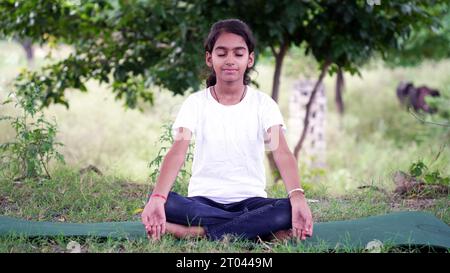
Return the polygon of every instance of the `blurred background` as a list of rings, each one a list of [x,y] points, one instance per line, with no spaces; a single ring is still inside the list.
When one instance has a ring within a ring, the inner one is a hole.
[[[273,97],[276,89],[276,97],[287,126],[290,149],[294,151],[302,133],[307,102],[322,72],[323,76],[310,115],[311,124],[316,132],[309,130],[298,155],[299,171],[302,182],[311,188],[325,188],[330,195],[339,195],[363,185],[370,185],[389,190],[394,188],[393,174],[397,171],[409,172],[413,163],[422,162],[431,170],[438,170],[441,177],[450,177],[450,136],[448,111],[450,92],[450,49],[447,43],[450,39],[448,8],[446,1],[426,4],[422,1],[400,1],[393,3],[370,1],[356,1],[352,4],[342,4],[338,1],[261,1],[249,1],[247,9],[252,11],[245,15],[232,8],[234,1],[196,1],[189,10],[178,1],[108,1],[87,1],[54,1],[55,9],[46,1],[2,1],[0,56],[0,101],[6,100],[9,94],[20,88],[16,83],[34,82],[41,84],[45,106],[41,109],[47,119],[57,123],[56,140],[64,144],[58,150],[70,167],[77,170],[92,165],[104,173],[121,177],[133,183],[151,184],[149,164],[158,154],[163,144],[159,139],[164,133],[163,125],[173,122],[180,105],[191,93],[205,88],[202,40],[213,22],[220,18],[241,18],[251,26],[259,43],[257,65],[251,75],[255,87]],[[17,135],[12,125],[3,119],[0,123],[0,143],[11,141]],[[0,105],[0,115],[19,116],[24,111],[12,104]],[[142,89],[136,89],[130,78],[119,76],[121,69],[139,76],[138,81],[145,83]],[[276,177],[266,160],[268,187],[272,187]],[[176,75],[167,75],[160,71],[182,70],[184,78],[177,82]],[[25,70],[36,73],[35,77],[17,79]],[[84,92],[69,80],[79,78],[85,88]],[[99,80],[102,73],[110,78],[109,82]],[[174,23],[172,17],[183,12],[183,16]],[[54,80],[37,82],[43,75]],[[57,101],[60,94],[69,107]],[[180,61],[171,67],[170,57]],[[99,68],[97,64],[104,65],[111,61],[108,68]],[[49,168],[56,168],[57,162],[52,160]],[[261,5],[260,14],[254,9],[257,4]],[[152,101],[143,99],[150,92]],[[434,96],[432,90],[438,91],[439,96]],[[92,58],[103,54],[103,59]],[[169,54],[182,51],[174,57]],[[268,20],[262,24],[260,17]],[[290,9],[292,14],[283,16]],[[319,112],[313,117],[314,108]],[[155,46],[160,42],[167,46]],[[195,61],[196,67],[188,66]],[[153,27],[155,32],[147,33]]]

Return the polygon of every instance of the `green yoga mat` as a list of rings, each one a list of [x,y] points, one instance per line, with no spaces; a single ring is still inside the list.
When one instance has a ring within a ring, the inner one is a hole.
[[[303,242],[304,244],[329,249],[348,247],[359,249],[366,247],[367,243],[377,240],[386,245],[405,247],[430,247],[434,249],[450,249],[450,227],[430,213],[424,212],[398,212],[385,215],[375,216],[353,220],[318,223],[314,224],[314,236]],[[0,236],[17,235],[32,237],[71,236],[77,237],[82,236],[88,236],[135,239],[146,238],[146,233],[142,222],[114,222],[79,224],[75,223],[35,222],[0,215]]]

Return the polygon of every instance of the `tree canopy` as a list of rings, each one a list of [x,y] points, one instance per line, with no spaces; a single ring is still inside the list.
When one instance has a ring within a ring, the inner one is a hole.
[[[399,41],[402,45],[401,50],[393,49],[387,52],[387,63],[394,66],[413,66],[418,64],[425,60],[433,60],[437,61],[448,58],[450,57],[450,13],[448,3],[440,3],[430,8],[436,18],[440,18],[436,24],[426,24],[413,30],[409,36]]]
[[[16,83],[19,88],[31,82],[40,87],[43,107],[53,103],[69,104],[64,95],[68,87],[86,91],[86,80],[93,79],[110,85],[117,98],[124,100],[126,106],[135,108],[139,99],[149,102],[153,101],[152,89],[156,87],[166,88],[175,94],[198,90],[207,74],[204,56],[203,42],[212,23],[221,19],[233,17],[242,19],[250,25],[258,41],[257,50],[261,52],[269,48],[277,58],[278,78],[284,55],[290,46],[305,44],[306,49],[324,66],[330,67],[329,73],[334,73],[338,67],[353,73],[376,52],[385,57],[387,49],[400,49],[413,30],[425,26],[438,26],[439,10],[430,8],[437,3],[446,3],[442,0],[428,1],[416,0],[384,1],[379,5],[369,5],[367,1],[357,0],[343,3],[337,0],[295,1],[282,0],[272,1],[195,0],[191,1],[164,0],[158,1],[130,0],[81,0],[77,1],[61,0],[50,1],[42,0],[2,0],[0,4],[0,35],[31,38],[34,42],[55,44],[62,43],[72,45],[75,51],[63,60],[46,66],[39,70],[22,73]]]
[[[65,43],[73,46],[75,52],[65,59],[45,67],[38,71],[23,74],[19,77],[18,86],[33,82],[42,88],[42,101],[44,106],[54,103],[69,105],[64,96],[65,90],[72,87],[86,92],[85,82],[91,78],[103,83],[110,83],[118,98],[125,98],[125,106],[135,107],[138,97],[150,102],[154,99],[149,86],[158,86],[166,88],[177,94],[181,94],[186,90],[198,88],[200,83],[196,72],[201,71],[203,62],[201,46],[197,46],[206,30],[201,28],[206,24],[197,24],[201,19],[196,13],[196,6],[179,1],[80,1],[79,5],[71,4],[71,1],[48,1],[44,0],[8,1],[0,3],[0,29],[4,35],[16,35],[16,37],[28,37],[40,43]]]

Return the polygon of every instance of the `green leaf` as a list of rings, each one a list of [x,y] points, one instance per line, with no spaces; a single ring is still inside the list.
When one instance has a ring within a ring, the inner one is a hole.
[[[426,165],[421,161],[417,161],[419,162],[414,163],[410,166],[410,170],[409,171],[411,176],[415,177],[419,177],[428,169]]]

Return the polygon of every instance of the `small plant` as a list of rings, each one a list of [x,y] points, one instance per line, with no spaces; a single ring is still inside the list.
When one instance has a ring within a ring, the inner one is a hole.
[[[15,139],[10,142],[4,143],[0,145],[0,171],[2,171],[4,176],[8,177],[16,181],[28,178],[51,178],[50,174],[48,170],[48,165],[51,159],[55,158],[59,161],[64,163],[64,157],[56,150],[55,146],[64,144],[55,141],[57,130],[56,122],[52,123],[47,121],[41,111],[37,102],[42,93],[39,87],[30,82],[30,84],[17,86],[17,91],[9,93],[8,98],[2,105],[15,102],[15,107],[21,109],[21,113],[18,117],[8,116],[0,116],[0,120],[8,120],[15,131]]]
[[[160,173],[161,166],[164,158],[171,146],[174,141],[171,128],[172,128],[172,124],[166,124],[162,126],[163,130],[163,134],[160,136],[159,141],[161,147],[156,157],[150,162],[148,166],[150,169],[150,177],[152,185],[154,185]],[[188,185],[191,174],[188,170],[189,166],[192,164],[193,158],[193,153],[194,143],[190,143],[185,162],[180,169],[171,191],[173,191],[186,196],[187,194]]]
[[[413,162],[410,166],[409,170],[409,174],[415,178],[425,181],[426,184],[434,184],[441,185],[450,186],[450,177],[448,176],[446,177],[441,175],[441,174],[439,170],[430,171],[428,166],[421,160],[416,161],[418,162]]]

